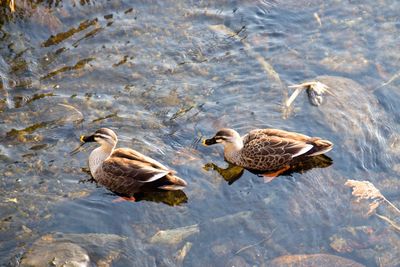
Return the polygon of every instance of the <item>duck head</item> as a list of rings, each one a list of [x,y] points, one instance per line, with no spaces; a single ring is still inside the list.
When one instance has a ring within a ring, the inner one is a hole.
[[[209,139],[205,139],[203,142],[204,145],[207,146],[220,143],[221,144],[225,146],[229,146],[233,145],[238,147],[242,147],[243,143],[241,138],[239,134],[235,130],[227,128],[223,128],[218,131],[215,135],[215,136]]]
[[[91,135],[83,136],[80,137],[81,142],[85,143],[90,142],[95,142],[99,143],[102,147],[110,147],[114,148],[116,145],[118,141],[117,134],[116,136],[115,132],[108,128],[101,128]]]

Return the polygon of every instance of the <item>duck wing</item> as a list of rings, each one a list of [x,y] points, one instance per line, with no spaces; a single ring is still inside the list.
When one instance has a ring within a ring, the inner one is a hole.
[[[109,158],[103,162],[102,166],[102,170],[107,176],[107,174],[114,177],[119,177],[120,179],[133,180],[144,183],[151,182],[155,181],[169,174],[174,173],[174,171],[170,170],[159,162],[131,149],[120,148],[115,150]]]
[[[313,138],[303,134],[277,129],[256,129],[251,131],[243,137],[243,139],[244,143],[248,142],[254,139],[254,138],[258,138],[261,136],[274,136],[299,141],[306,142]]]
[[[311,137],[303,134],[276,129],[257,129],[249,132],[247,135],[243,136],[243,143],[245,144],[259,138],[268,138],[277,137],[279,141],[280,139],[285,140],[293,142],[300,142],[300,147],[302,143],[307,149],[311,144],[312,148],[304,151],[308,152],[306,156],[314,156],[322,154],[327,152],[331,150],[333,146],[333,143],[327,140],[322,139],[319,137]],[[305,154],[303,153],[299,153],[305,150],[302,150],[297,153],[293,154],[293,158],[294,157]]]
[[[242,156],[245,161],[251,164],[261,165],[265,170],[275,168],[286,164],[294,158],[305,154],[313,148],[313,145],[304,142],[277,136],[270,136],[262,134],[261,135],[253,136],[251,140],[246,142],[242,150]],[[261,168],[258,165],[257,168]]]
[[[112,157],[124,158],[132,160],[141,161],[141,162],[149,164],[155,168],[168,171],[173,172],[173,171],[164,165],[159,162],[132,149],[126,148],[117,148],[119,149],[115,149],[111,156]]]

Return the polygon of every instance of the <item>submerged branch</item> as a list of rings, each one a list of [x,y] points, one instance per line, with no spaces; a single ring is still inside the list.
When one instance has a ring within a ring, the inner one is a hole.
[[[400,78],[400,72],[399,72],[395,74],[389,79],[389,80],[376,88],[374,89],[376,90],[381,88],[390,84],[397,79]]]
[[[235,251],[235,255],[236,255],[243,251],[258,245],[266,241],[271,238],[276,229],[275,227],[268,236],[260,241],[254,244],[248,245],[240,249],[236,252]]]
[[[11,12],[15,12],[15,0],[10,0],[9,5]]]
[[[375,215],[379,218],[390,224],[396,231],[400,232],[400,226],[395,223],[395,222],[388,218],[382,215],[376,213]]]
[[[290,107],[293,102],[298,96],[303,89],[304,88],[296,88],[296,89],[288,99],[286,100],[285,105],[287,108]]]
[[[383,200],[392,208],[398,213],[400,214],[400,210],[391,202],[388,200],[383,196]]]

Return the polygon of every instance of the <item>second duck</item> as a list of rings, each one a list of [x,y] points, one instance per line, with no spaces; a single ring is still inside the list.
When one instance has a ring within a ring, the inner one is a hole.
[[[224,146],[224,156],[227,161],[235,165],[243,167],[250,170],[259,171],[270,171],[284,169],[288,169],[290,164],[303,160],[308,157],[316,156],[327,152],[331,150],[333,145],[330,141],[324,140],[318,137],[311,137],[302,134],[276,129],[256,129],[251,131],[242,137],[234,129],[225,128],[218,131],[213,138],[204,140],[203,144],[208,146],[219,143]]]

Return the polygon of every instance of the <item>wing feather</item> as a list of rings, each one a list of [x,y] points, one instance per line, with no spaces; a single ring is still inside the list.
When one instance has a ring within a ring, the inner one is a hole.
[[[151,163],[130,159],[117,157],[111,157],[103,162],[102,166],[102,170],[107,176],[114,177],[118,177],[120,181],[122,179],[127,182],[130,181],[134,182],[135,181],[145,183],[152,182],[161,178],[165,176],[171,172],[164,169],[160,169],[153,167]]]
[[[246,158],[252,159],[256,162],[259,160],[263,160],[264,162],[268,162],[272,165],[281,165],[285,164],[290,161],[295,157],[302,155],[306,153],[313,148],[313,146],[304,142],[275,136],[261,135],[254,136],[250,141],[245,144],[241,154]]]
[[[266,135],[267,136],[275,136],[284,138],[289,139],[306,142],[306,141],[310,140],[311,137],[308,136],[303,134],[277,129],[254,129],[256,130],[252,130],[242,138],[247,140],[245,141],[250,141],[255,138]]]
[[[164,165],[159,162],[132,149],[126,148],[117,148],[119,149],[115,149],[111,157],[122,158],[123,158],[140,161],[149,164],[155,168],[164,169],[162,170],[172,171]]]

